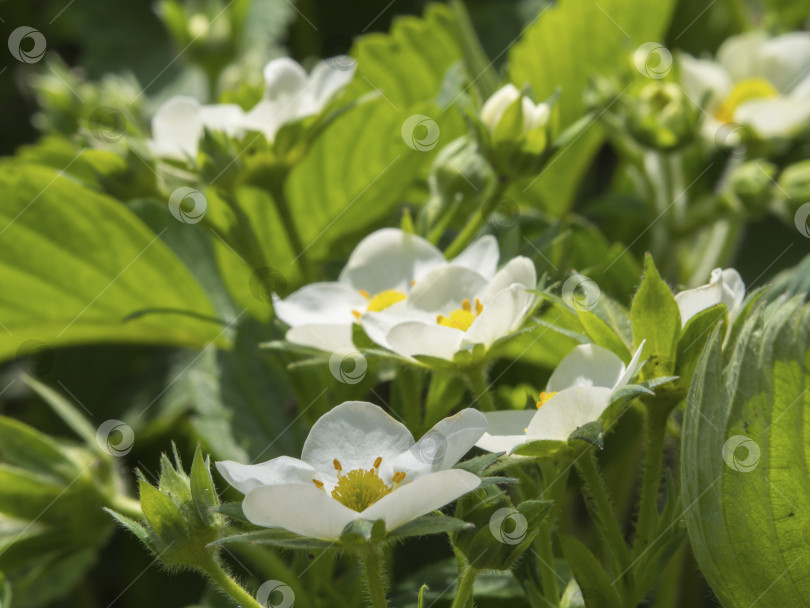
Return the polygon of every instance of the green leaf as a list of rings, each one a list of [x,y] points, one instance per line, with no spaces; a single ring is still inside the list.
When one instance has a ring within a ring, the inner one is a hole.
[[[620,357],[623,361],[627,362],[629,355],[629,351],[627,346],[619,335],[609,325],[593,312],[586,310],[581,310],[579,313],[579,319],[588,334],[594,342],[598,345],[608,349]]]
[[[109,508],[103,509],[112,516],[122,527],[135,535],[146,547],[155,552],[159,552],[159,548],[155,546],[154,540],[147,529],[140,523]]]
[[[585,424],[573,431],[569,436],[568,441],[577,440],[585,441],[601,450],[604,446],[604,431],[602,421],[597,420]]]
[[[247,523],[251,523],[244,514],[242,507],[242,502],[225,502],[213,507],[213,510],[231,519],[235,519]]]
[[[536,99],[548,98],[559,88],[560,128],[568,127],[584,115],[583,93],[594,75],[608,76],[618,68],[621,56],[629,56],[639,45],[652,40],[660,40],[666,31],[675,2],[667,0],[657,3],[654,11],[640,10],[637,0],[607,0],[596,3],[586,0],[562,0],[549,8],[544,8],[538,18],[527,28],[520,41],[511,48],[508,61],[510,80],[519,88],[528,82]],[[531,187],[532,195],[541,198],[544,207],[556,215],[562,215],[570,208],[577,187],[603,138],[602,128],[593,126],[571,145],[560,152]]]
[[[809,398],[810,376],[810,307],[798,297],[769,310],[761,306],[747,318],[730,352],[723,353],[724,327],[716,327],[698,362],[690,390],[684,420],[682,451],[682,487],[688,535],[699,566],[723,606],[748,606],[755,603],[763,608],[806,605],[810,600],[810,579],[803,575],[810,570],[810,555],[806,550],[810,525],[810,480],[805,449],[810,438]]]
[[[0,416],[0,460],[7,463],[23,468],[69,483],[73,481],[81,471],[80,465],[72,460],[58,442],[33,428],[17,420]]]
[[[422,536],[440,533],[449,533],[467,529],[473,529],[475,525],[450,516],[440,515],[426,515],[409,522],[391,531],[387,536],[388,539],[404,538],[415,536]]]
[[[539,440],[522,444],[516,447],[512,452],[516,455],[538,458],[552,458],[566,454],[570,451],[568,446],[565,442],[550,440]]]
[[[0,608],[11,608],[12,592],[11,585],[2,572],[0,572]]]
[[[463,469],[477,475],[483,474],[486,469],[502,456],[506,453],[501,452],[499,453],[487,453],[462,462],[457,463],[453,468]]]
[[[198,443],[192,463],[190,479],[191,492],[194,503],[203,522],[207,523],[211,523],[212,517],[211,510],[219,504],[219,500],[210,471],[210,462],[208,456],[203,457],[201,447]]]
[[[559,535],[560,542],[566,559],[570,565],[575,578],[583,595],[587,608],[622,608],[624,605],[609,576],[602,567],[599,561],[587,547],[572,537],[564,535]]]
[[[352,53],[357,60],[356,75],[347,92],[347,96],[356,97],[368,92],[379,92],[388,102],[401,109],[432,99],[438,94],[445,74],[451,66],[464,58],[460,43],[460,32],[451,9],[444,5],[432,4],[426,10],[422,18],[408,16],[398,18],[388,34],[369,34],[358,39]]]
[[[60,394],[32,377],[25,375],[23,378],[24,382],[42,398],[67,425],[80,437],[84,440],[87,446],[102,455],[109,455],[108,453],[100,449],[96,440],[96,429],[90,424],[85,416],[71,403]]]
[[[644,370],[644,377],[671,376],[674,372],[678,339],[681,333],[681,319],[678,305],[670,289],[659,275],[651,256],[647,254],[645,261],[645,272],[640,286],[633,300],[631,311],[633,335],[636,346],[640,345],[642,340],[646,340],[642,359],[652,358],[651,364],[652,373]]]
[[[86,189],[49,168],[21,167],[0,169],[0,188],[5,194],[0,216],[4,253],[0,265],[0,272],[5,278],[0,297],[0,315],[7,330],[0,332],[0,359],[39,349],[48,349],[61,345],[94,342],[130,342],[169,344],[199,347],[212,342],[225,344],[220,326],[187,316],[149,316],[127,322],[123,319],[136,311],[153,308],[172,308],[210,317],[213,311],[204,293],[188,271],[161,241],[119,202]]]
[[[210,546],[214,546],[238,543],[246,543],[265,544],[288,549],[301,550],[324,549],[333,545],[333,543],[301,536],[287,531],[280,528],[270,528],[258,531],[250,532],[221,538],[211,543]]]

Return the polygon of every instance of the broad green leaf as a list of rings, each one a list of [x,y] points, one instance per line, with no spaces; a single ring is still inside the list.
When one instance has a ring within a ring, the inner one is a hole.
[[[810,580],[804,574],[810,570],[810,555],[806,550],[810,525],[810,479],[806,446],[810,432],[809,406],[810,308],[797,297],[770,310],[762,305],[748,317],[729,353],[723,353],[724,328],[716,327],[698,362],[687,402],[682,443],[682,487],[687,527],[692,548],[702,571],[724,608],[756,605],[762,607],[803,606],[810,603]]]
[[[313,549],[323,549],[329,547],[332,543],[320,540],[304,537],[287,531],[280,528],[270,528],[262,530],[235,535],[222,538],[211,543],[212,546],[223,545],[237,543],[246,543],[265,544],[290,549],[300,549],[304,550]]]
[[[474,525],[459,519],[449,516],[425,515],[401,526],[390,532],[387,536],[388,539],[427,535],[441,533],[448,533],[474,527]]]
[[[146,309],[159,308],[187,311],[209,318],[213,311],[204,293],[185,267],[160,240],[119,202],[81,187],[53,170],[37,167],[0,168],[0,188],[5,194],[0,216],[0,236],[3,254],[0,258],[0,272],[4,277],[4,287],[0,295],[0,314],[4,328],[0,333],[0,357],[6,358],[29,351],[61,345],[94,342],[129,342],[171,344],[199,347],[212,343],[225,344],[219,325],[185,315],[147,316],[124,322],[127,316]]]
[[[651,365],[648,363],[647,369],[653,368],[653,373],[646,372],[646,377],[671,376],[675,368],[676,351],[681,330],[681,322],[679,309],[671,290],[661,278],[649,253],[646,257],[644,277],[632,303],[631,316],[633,335],[636,346],[640,345],[642,340],[646,340],[642,359],[652,358]]]
[[[15,419],[0,416],[0,461],[31,470],[66,483],[72,482],[81,472],[81,466],[73,460],[58,442],[30,426]]]
[[[560,540],[564,554],[572,569],[574,576],[579,586],[587,608],[623,608],[623,603],[612,582],[610,577],[590,550],[577,540],[570,536],[560,535]]]
[[[460,31],[450,8],[444,5],[434,4],[427,8],[423,17],[401,17],[396,21],[388,34],[373,33],[358,39],[352,52],[358,63],[355,77],[347,92],[348,96],[358,96],[368,92],[379,92],[390,103],[401,110],[418,103],[433,99],[438,95],[446,72],[455,63],[463,60],[463,53],[460,43]]]
[[[690,319],[684,328],[678,341],[677,352],[677,366],[676,371],[686,388],[688,387],[703,348],[711,336],[714,329],[720,324],[725,328],[729,322],[725,306],[719,305],[700,312]]]
[[[83,439],[88,448],[95,450],[100,450],[96,438],[96,430],[82,413],[77,410],[75,406],[68,401],[63,396],[46,385],[29,376],[24,376],[25,383],[41,397],[54,411],[76,434]],[[107,454],[101,450],[100,454]]]
[[[620,357],[623,361],[627,362],[629,356],[629,352],[627,346],[616,332],[604,321],[598,316],[592,312],[587,310],[579,311],[579,318],[587,333],[596,344],[608,349]]]
[[[561,129],[569,126],[584,115],[583,93],[593,75],[611,75],[623,62],[629,64],[629,55],[638,47],[646,42],[660,40],[666,31],[675,2],[667,0],[657,3],[654,10],[641,10],[636,0],[607,0],[596,3],[589,0],[562,0],[549,8],[545,8],[512,48],[509,57],[509,78],[519,88],[528,82],[536,99],[546,99],[558,89],[562,92],[559,101]],[[544,207],[555,214],[563,214],[570,208],[577,186],[603,138],[601,127],[593,126],[554,159],[531,186],[531,193],[540,198]]]

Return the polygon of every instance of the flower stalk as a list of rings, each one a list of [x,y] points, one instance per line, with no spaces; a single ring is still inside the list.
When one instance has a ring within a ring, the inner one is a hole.
[[[369,547],[360,552],[359,559],[367,587],[369,598],[371,608],[387,608],[388,604],[387,602],[379,550],[374,547]]]
[[[471,605],[471,601],[473,598],[473,587],[478,574],[478,570],[471,566],[466,566],[462,571],[459,580],[457,592],[453,602],[451,608],[466,608]]]

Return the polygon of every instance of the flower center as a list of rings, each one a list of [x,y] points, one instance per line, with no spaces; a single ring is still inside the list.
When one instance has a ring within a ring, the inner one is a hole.
[[[342,466],[338,460],[334,459],[334,465],[339,480],[331,493],[332,497],[345,506],[357,512],[361,512],[398,487],[404,481],[406,474],[402,472],[396,472],[393,477],[391,486],[387,485],[379,476],[379,467],[382,461],[382,457],[376,457],[372,469],[355,469],[344,474]],[[319,489],[323,489],[323,483],[313,478],[313,482]]]
[[[379,312],[407,298],[406,294],[398,290],[391,289],[377,293],[372,297],[366,290],[359,290],[360,294],[369,301],[366,310],[368,312]],[[360,311],[354,310],[353,313],[357,319],[363,314]]]
[[[474,311],[471,304],[468,299],[463,300],[461,308],[448,313],[448,316],[438,315],[436,321],[440,325],[457,329],[464,331],[468,330],[476,318],[480,315],[483,310],[483,305],[478,298],[475,298],[475,307]]]
[[[548,392],[542,391],[539,396],[536,404],[537,410],[541,407],[555,396],[558,392]]]
[[[738,107],[744,103],[753,99],[772,98],[779,96],[779,92],[768,80],[761,78],[749,78],[736,83],[730,93],[720,105],[715,112],[715,118],[724,123],[729,123],[734,122],[734,115]]]

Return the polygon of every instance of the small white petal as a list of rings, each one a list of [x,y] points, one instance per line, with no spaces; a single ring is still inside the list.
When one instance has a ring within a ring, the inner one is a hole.
[[[437,248],[421,237],[396,229],[390,228],[376,231],[362,240],[354,250],[340,275],[339,281],[355,288],[366,290],[372,295],[392,288],[406,293],[411,289],[411,281],[418,280],[431,270],[445,262],[444,256]]]
[[[509,83],[498,90],[485,102],[481,110],[480,115],[482,121],[492,133],[494,131],[509,106],[517,100],[520,96],[520,92],[513,84]]]
[[[511,451],[516,447],[526,442],[526,431],[537,410],[514,410],[507,411],[488,412],[484,414],[489,425],[487,430],[475,445],[482,449],[492,452]]]
[[[802,76],[806,74],[807,68],[810,64],[810,32],[792,32],[787,34],[775,37],[770,39],[761,46],[759,58],[762,74],[766,77],[781,91],[789,90],[796,86]]]
[[[391,531],[404,524],[430,512],[437,510],[478,487],[480,483],[478,476],[463,470],[451,469],[428,474],[395,490],[367,508],[361,514],[362,518],[373,521],[380,519],[385,521],[387,531]]]
[[[303,536],[329,541],[338,539],[346,525],[360,516],[356,513],[313,485],[293,484],[291,485],[265,486],[254,489],[245,498],[242,504],[243,511],[248,520],[256,525],[266,527],[279,527]]]
[[[494,276],[497,266],[499,258],[499,250],[497,241],[493,235],[485,235],[472,243],[460,254],[452,260],[452,264],[464,267],[474,271],[486,279],[490,279]]]
[[[727,97],[733,86],[730,76],[723,67],[713,61],[697,59],[685,54],[680,57],[681,82],[688,97],[696,104],[706,104],[704,109],[710,113],[714,112],[714,107]]]
[[[593,344],[583,344],[576,347],[563,358],[550,377],[546,388],[546,392],[557,392],[576,386],[591,387],[589,386],[612,388],[619,382],[625,371],[624,363],[618,356],[606,348]]]
[[[509,287],[514,284],[518,284],[528,289],[536,289],[537,283],[536,270],[532,261],[528,258],[519,256],[512,259],[502,268],[497,272],[492,280],[487,287],[484,296],[485,300],[491,298],[504,289]]]
[[[317,112],[320,112],[337,93],[349,84],[354,74],[356,63],[350,69],[339,69],[334,65],[334,61],[322,61],[316,65],[312,71],[306,86],[307,92],[311,96]],[[340,62],[347,58],[334,58]]]
[[[302,325],[336,323],[352,323],[355,319],[354,311],[364,312],[368,301],[356,290],[349,286],[336,282],[316,282],[305,286],[283,299],[274,298],[274,305],[277,316],[288,325],[292,327]]]
[[[177,96],[171,98],[158,109],[152,120],[152,136],[151,147],[156,155],[174,158],[183,158],[187,155],[195,156],[198,148],[198,143],[202,130],[202,124],[200,115],[201,107],[198,101],[189,97]]]
[[[397,457],[392,463],[392,470],[405,472],[408,479],[412,481],[425,473],[451,468],[473,447],[487,428],[487,420],[481,412],[468,408],[452,416],[442,420],[435,425],[406,452]]]
[[[805,100],[795,99],[789,96],[781,96],[776,98],[751,100],[740,104],[734,112],[734,121],[748,126],[762,138],[770,138],[789,137],[806,128],[810,122],[810,105]]]
[[[270,100],[282,97],[297,96],[304,88],[307,81],[307,72],[295,61],[284,56],[271,61],[264,67],[265,97]]]
[[[452,360],[455,353],[460,350],[464,333],[458,329],[415,321],[407,321],[398,324],[391,329],[387,336],[387,342],[394,351],[406,356],[423,355],[436,357],[448,360]]]
[[[721,274],[723,288],[722,301],[728,311],[729,317],[729,321],[733,322],[740,312],[745,296],[745,285],[743,280],[737,270],[733,269],[724,269]]]
[[[722,286],[717,282],[713,282],[693,289],[683,291],[677,294],[675,298],[678,305],[683,327],[694,316],[701,311],[716,305],[722,302]]]
[[[646,339],[643,340],[634,354],[622,375],[612,388],[615,390],[624,387],[630,382],[640,369],[641,365],[641,358]]]
[[[465,334],[462,345],[483,344],[487,349],[497,340],[511,333],[516,325],[520,323],[522,313],[525,307],[526,291],[522,285],[513,285],[510,287],[502,290],[485,304],[481,313],[473,322]]]
[[[348,401],[337,406],[322,416],[313,426],[305,442],[302,453],[302,460],[310,464],[318,471],[327,474],[334,474],[333,460],[337,459],[342,466],[344,472],[360,468],[369,469],[377,457],[381,457],[384,465],[410,448],[414,443],[413,437],[406,427],[386,413],[381,407],[367,402],[355,401]]]
[[[611,388],[574,386],[558,393],[538,409],[528,426],[526,441],[546,440],[566,441],[572,432],[587,423],[598,420],[601,415],[608,406],[612,392]]]
[[[719,48],[716,54],[717,60],[731,76],[732,80],[736,82],[742,80],[755,77],[769,77],[763,70],[761,64],[761,49],[768,39],[767,33],[760,31],[753,31],[728,38]]]
[[[295,483],[303,483],[312,485],[312,478],[320,479],[318,475],[310,465],[300,460],[286,456],[279,457],[256,465],[246,465],[231,461],[224,461],[216,462],[216,468],[227,482],[242,493],[247,494],[255,488],[268,485],[283,485]]]
[[[291,343],[310,347],[327,352],[332,352],[342,349],[354,349],[352,335],[353,323],[348,323],[317,324],[302,325],[290,328],[285,335],[285,339]]]
[[[263,133],[269,142],[273,141],[278,130],[285,123],[291,121],[294,117],[294,107],[289,101],[285,102],[262,100],[246,113],[242,121],[242,126],[244,130],[256,131]]]
[[[200,110],[200,116],[203,126],[215,131],[221,131],[232,136],[236,135],[241,131],[244,119],[244,112],[241,107],[235,104],[216,104],[203,106]]]
[[[434,314],[446,314],[461,308],[464,300],[473,301],[475,297],[482,293],[486,287],[487,283],[486,279],[476,272],[470,269],[449,264],[434,269],[416,283],[411,292],[409,299],[409,306],[418,310]]]

